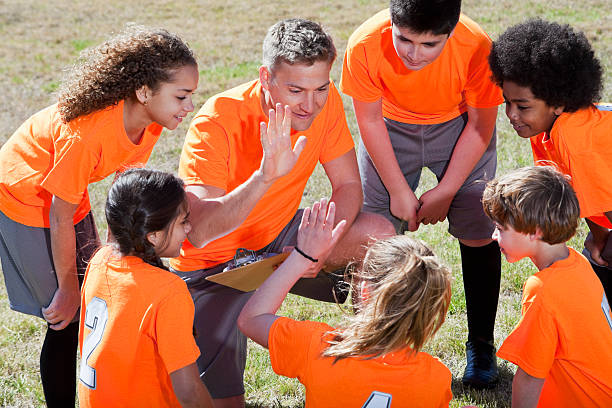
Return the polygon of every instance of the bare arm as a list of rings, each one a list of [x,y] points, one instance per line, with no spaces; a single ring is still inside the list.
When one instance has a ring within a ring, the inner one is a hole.
[[[273,322],[278,318],[275,314],[291,288],[299,278],[318,268],[317,264],[305,258],[294,249],[289,256],[261,286],[249,300],[239,315],[237,322],[239,328],[245,335],[264,347],[268,348],[268,334]],[[342,220],[334,226],[335,212],[335,206],[332,201],[327,207],[327,201],[323,199],[313,205],[312,210],[307,207],[304,211],[298,233],[297,243],[299,248],[311,257],[317,259],[335,245],[346,226],[346,222]]]
[[[263,149],[263,155],[260,168],[253,173],[246,182],[227,194],[221,189],[209,186],[196,186],[187,190],[190,204],[190,220],[193,228],[188,237],[190,242],[197,247],[202,247],[207,243],[234,230],[244,221],[250,212],[274,181],[290,172],[297,161],[306,143],[306,138],[302,136],[297,140],[292,150],[290,137],[291,123],[291,113],[288,106],[283,109],[277,103],[276,110],[269,110],[269,120],[267,126],[263,121],[260,125],[261,141]]]
[[[491,140],[497,115],[497,106],[489,108],[475,108],[468,106],[467,110],[468,116],[468,121],[457,142],[453,152],[447,169],[444,176],[438,185],[425,193],[420,198],[421,207],[418,213],[417,220],[425,224],[434,224],[445,219],[452,200],[486,150]]]
[[[170,377],[174,391],[182,407],[187,408],[206,408],[213,407],[213,403],[210,395],[199,376],[199,372],[195,363],[189,365],[170,373]]]
[[[361,209],[363,200],[363,195],[355,151],[353,149],[343,155],[323,165],[324,169],[332,187],[332,195],[330,201],[335,204],[335,219],[339,222],[342,220],[346,221],[346,226],[343,233],[340,237],[340,241],[349,229],[358,215]],[[320,259],[325,263],[329,255],[333,258],[338,258],[329,254],[333,252],[337,254],[331,247],[327,254],[322,255]],[[329,259],[332,266],[336,264],[337,259]],[[346,262],[342,254],[338,254],[341,258],[340,263]]]
[[[538,402],[543,385],[545,380],[541,378],[532,377],[519,367],[518,367],[512,383],[512,408],[527,408],[536,407]]]
[[[54,266],[58,282],[58,287],[50,303],[46,308],[42,308],[43,317],[51,324],[51,328],[55,330],[61,330],[69,324],[75,315],[80,303],[80,289],[77,276],[76,261],[76,242],[73,217],[78,205],[67,202],[53,195],[49,214],[51,246]]]
[[[610,236],[610,230],[593,222],[587,218],[585,220],[591,233],[585,241],[584,245],[589,251],[592,259],[598,264],[602,266],[606,266],[609,264],[601,256],[603,250]],[[612,222],[612,211],[610,211],[605,213],[606,217]]]
[[[362,140],[384,185],[390,194],[390,210],[393,215],[408,222],[409,231],[414,231],[418,228],[417,213],[420,205],[414,193],[406,181],[396,159],[386,126],[383,120],[382,109],[382,100],[370,103],[359,101],[353,98],[353,105]]]

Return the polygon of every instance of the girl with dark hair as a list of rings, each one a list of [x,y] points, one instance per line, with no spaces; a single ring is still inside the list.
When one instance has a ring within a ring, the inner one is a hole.
[[[49,323],[40,358],[41,375],[46,402],[49,407],[74,406],[75,388],[76,354],[78,335],[78,310],[80,299],[80,280],[91,255],[100,244],[91,212],[87,186],[127,167],[140,167],[146,162],[164,127],[174,130],[186,115],[194,109],[191,96],[198,83],[197,63],[191,50],[179,37],[162,29],[152,29],[134,25],[100,45],[84,53],[78,63],[69,69],[60,89],[57,103],[32,115],[0,149],[0,256],[11,309],[43,318]]]
[[[210,407],[212,400],[200,378],[195,362],[200,353],[193,336],[194,305],[185,282],[166,268],[160,258],[177,256],[181,246],[191,229],[187,197],[181,179],[167,173],[143,169],[127,170],[118,177],[109,192],[106,204],[106,218],[113,242],[97,251],[89,264],[82,289],[80,336],[81,363],[79,373],[79,402],[81,407],[132,406],[169,406]]]
[[[322,200],[304,211],[298,234],[298,244],[286,260],[253,295],[243,309],[238,319],[238,325],[244,334],[269,350],[272,367],[277,374],[298,378],[306,387],[306,406],[338,406],[355,407],[390,406],[392,397],[393,406],[424,406],[437,407],[448,406],[451,396],[451,371],[439,361],[421,350],[443,324],[451,298],[450,271],[441,265],[428,246],[403,234],[375,242],[369,247],[360,269],[354,276],[355,289],[361,297],[358,312],[335,329],[323,323],[307,321],[297,321],[275,314],[290,289],[299,278],[311,275],[320,257],[333,246],[345,224],[341,222],[333,229],[335,205]]]

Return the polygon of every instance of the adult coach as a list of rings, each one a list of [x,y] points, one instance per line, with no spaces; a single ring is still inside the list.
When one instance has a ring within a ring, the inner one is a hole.
[[[293,170],[273,184],[237,230],[199,249],[186,242],[180,257],[171,260],[171,267],[187,280],[196,305],[195,319],[196,339],[203,355],[197,362],[203,379],[215,401],[215,406],[244,406],[243,372],[246,359],[246,339],[236,326],[236,318],[252,293],[245,293],[204,280],[205,276],[218,272],[232,259],[238,248],[247,248],[260,252],[281,252],[285,246],[294,246],[301,215],[299,207],[304,188],[317,163],[321,162],[332,187],[331,201],[336,203],[336,221],[347,220],[344,235],[331,253],[318,259],[319,269],[334,270],[362,257],[370,239],[394,234],[393,226],[381,216],[361,212],[362,193],[354,145],[348,129],[340,95],[328,76],[337,52],[330,37],[317,23],[291,18],[280,22],[269,29],[263,45],[263,64],[259,71],[259,78],[213,97],[206,102],[191,123],[182,153],[179,172],[187,185],[187,191],[201,198],[221,197],[230,192],[247,178],[259,164],[262,153],[258,143],[260,124],[274,117],[282,118],[281,106],[288,106],[283,113],[290,118],[292,145],[301,137],[306,137],[306,144]],[[296,291],[320,299],[333,299],[334,276],[322,271],[316,279],[306,279],[297,285]]]
[[[359,159],[364,195],[364,209],[383,215],[394,223],[398,231],[415,231],[421,224],[434,224],[449,218],[449,233],[459,239],[468,319],[467,365],[463,379],[464,384],[476,387],[488,387],[496,384],[498,376],[493,339],[493,333],[500,283],[500,256],[497,244],[490,239],[494,227],[484,214],[480,200],[485,185],[476,181],[494,177],[496,166],[495,125],[498,105],[502,102],[501,93],[491,81],[487,60],[491,42],[488,36],[475,22],[460,14],[461,0],[390,0],[390,10],[383,10],[362,24],[351,36],[345,56],[340,89],[352,97],[362,143]],[[423,166],[435,172],[439,183],[417,199],[415,192]]]

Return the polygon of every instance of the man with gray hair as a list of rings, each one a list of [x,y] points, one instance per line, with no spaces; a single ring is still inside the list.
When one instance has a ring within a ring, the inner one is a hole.
[[[285,247],[296,246],[298,228],[302,212],[299,207],[305,186],[317,163],[321,163],[332,187],[331,201],[336,205],[336,223],[343,219],[348,222],[343,235],[331,254],[317,260],[302,252],[304,256],[317,264],[318,275],[312,279],[302,279],[293,289],[294,293],[324,301],[345,300],[347,291],[340,272],[348,263],[362,258],[369,243],[373,240],[395,234],[392,224],[382,216],[361,212],[362,192],[354,146],[346,121],[341,98],[329,75],[336,53],[332,38],[316,23],[298,18],[278,22],[269,29],[263,45],[263,64],[259,70],[259,78],[210,98],[195,116],[190,126],[182,152],[179,174],[185,180],[187,191],[203,198],[221,197],[236,188],[258,168],[262,159],[260,130],[267,122],[286,123],[284,131],[290,132],[292,145],[305,136],[306,143],[298,161],[291,172],[273,183],[244,222],[233,232],[199,249],[186,242],[180,256],[171,261],[172,270],[187,280],[196,306],[195,319],[196,340],[202,353],[197,362],[202,378],[218,406],[244,406],[243,374],[246,358],[246,339],[236,326],[236,318],[251,294],[206,281],[205,277],[223,270],[239,248],[247,248],[259,254],[282,252]]]

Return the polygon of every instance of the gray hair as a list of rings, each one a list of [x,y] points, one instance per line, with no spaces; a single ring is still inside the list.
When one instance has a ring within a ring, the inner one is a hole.
[[[319,24],[308,20],[300,19],[287,19],[278,22],[269,29],[263,43],[263,65],[272,69],[281,62],[285,62],[291,65],[298,63],[311,65],[318,61],[328,61],[332,64],[336,56],[336,50],[331,37]]]

